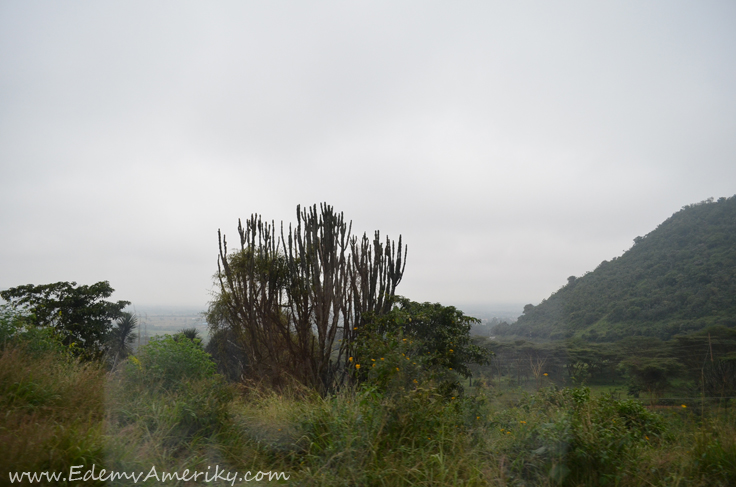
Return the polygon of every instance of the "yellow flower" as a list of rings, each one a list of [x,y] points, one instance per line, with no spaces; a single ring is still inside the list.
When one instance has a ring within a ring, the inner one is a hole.
[[[356,369],[359,369],[360,368],[360,364],[356,364]]]
[[[449,370],[453,370],[450,366]]]
[[[372,367],[375,367],[376,364],[374,363],[373,362]]]
[[[477,416],[476,419],[480,419],[480,416]]]
[[[452,400],[456,399],[455,398],[455,396],[451,397]]]
[[[396,370],[399,371],[400,370],[397,366]]]
[[[511,434],[511,432],[510,431],[506,431],[506,434]]]
[[[645,439],[648,440],[649,440],[649,437],[645,435]]]
[[[455,351],[452,349],[449,350],[451,353]]]
[[[418,382],[415,378],[413,381],[414,383],[418,383]]]
[[[353,357],[349,357],[349,362],[352,362],[353,361]]]
[[[375,362],[375,359],[370,359],[374,362]]]
[[[548,376],[548,373],[545,373],[542,375],[547,376]]]
[[[520,421],[521,424],[526,424],[526,421]]]
[[[382,361],[385,359],[382,357],[379,359]]]
[[[354,327],[354,331],[358,329],[357,327]]]
[[[408,340],[404,338],[403,341],[405,342]]]
[[[684,404],[681,405],[682,408],[686,408],[687,406]]]

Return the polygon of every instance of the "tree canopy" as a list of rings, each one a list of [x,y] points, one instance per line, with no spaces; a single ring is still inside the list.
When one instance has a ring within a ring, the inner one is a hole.
[[[90,285],[77,286],[76,282],[60,282],[43,285],[34,285],[30,284],[11,288],[0,292],[0,297],[9,302],[12,307],[28,312],[27,320],[30,325],[40,327],[49,327],[60,336],[63,344],[71,349],[79,356],[86,359],[101,357],[105,350],[108,336],[113,320],[123,317],[123,309],[131,302],[125,301],[110,302],[104,299],[111,296],[114,290],[106,280]]]
[[[391,311],[368,321],[366,332],[383,337],[392,334],[399,333],[403,337],[417,341],[413,351],[420,356],[428,358],[428,365],[452,370],[466,377],[471,375],[468,364],[487,365],[490,361],[492,354],[488,349],[473,344],[470,335],[471,325],[481,320],[467,316],[461,311],[452,306],[444,306],[438,303],[418,303],[401,296],[396,296],[394,306]]]

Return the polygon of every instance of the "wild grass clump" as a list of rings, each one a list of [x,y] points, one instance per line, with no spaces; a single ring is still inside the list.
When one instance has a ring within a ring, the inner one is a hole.
[[[548,481],[564,485],[605,485],[618,482],[626,475],[627,468],[637,463],[639,450],[661,440],[664,432],[664,422],[660,416],[647,410],[641,403],[631,400],[619,401],[608,396],[592,399],[588,388],[562,389],[551,388],[534,395],[524,397],[516,407],[497,413],[492,422],[502,435],[510,436],[510,440],[502,449],[511,460],[509,475],[528,481]]]
[[[684,406],[661,414],[648,410],[641,402],[634,400],[616,400],[608,394],[593,399],[588,388],[558,389],[553,387],[522,398],[516,406],[493,412],[485,434],[496,444],[495,456],[502,455],[506,461],[504,476],[508,481],[536,485],[617,485],[621,486],[670,485],[727,486],[736,482],[735,422],[732,414],[711,412],[705,417],[698,415]]]
[[[102,463],[105,452],[105,439],[103,426],[104,410],[105,371],[95,364],[81,364],[54,353],[39,353],[43,345],[26,347],[21,344],[15,344],[0,351],[0,443],[4,454],[0,455],[0,478],[6,480],[9,471],[67,471],[70,465]]]
[[[472,438],[466,426],[466,403],[456,399],[446,399],[432,384],[399,393],[387,394],[370,385],[324,397],[315,394],[262,392],[249,394],[239,401],[234,413],[236,423],[230,433],[235,433],[226,450],[228,459],[242,468],[288,471],[296,485],[456,485],[459,480],[465,480],[467,485],[485,485],[485,474],[478,468],[483,463],[479,451],[472,448]]]

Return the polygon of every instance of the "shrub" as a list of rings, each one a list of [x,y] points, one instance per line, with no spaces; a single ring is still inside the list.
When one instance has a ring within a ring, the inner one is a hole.
[[[224,378],[215,372],[215,366],[210,357],[197,342],[166,335],[154,338],[142,348],[137,356],[130,357],[123,370],[119,380],[115,382],[112,390],[114,397],[114,419],[123,425],[135,423],[140,427],[159,435],[165,444],[179,443],[197,436],[205,436],[216,432],[228,419],[228,403],[233,399],[233,391],[225,382]]]
[[[199,344],[191,340],[179,340],[169,335],[165,335],[152,338],[147,345],[143,346],[139,353],[128,362],[126,373],[131,380],[140,381],[167,389],[182,387],[187,381],[214,377],[216,371],[216,367],[209,354],[204,351]]]
[[[380,393],[390,397],[397,395],[401,396],[422,387],[428,387],[446,399],[462,396],[463,390],[456,370],[446,364],[437,364],[437,355],[426,351],[427,347],[421,339],[405,335],[401,332],[378,332],[369,325],[361,334],[355,357],[351,357],[349,372],[357,382],[376,389]]]
[[[17,310],[6,304],[0,306],[0,348],[4,349],[9,346],[22,348],[33,357],[39,357],[50,353],[69,358],[72,348],[64,346],[60,337],[52,328],[33,326],[31,318],[28,314]]]
[[[608,395],[593,399],[588,388],[567,388],[560,390],[551,387],[537,394],[523,397],[517,410],[509,410],[499,414],[496,424],[503,431],[513,431],[515,440],[507,452],[516,458],[515,465],[517,474],[527,479],[545,477],[563,485],[575,485],[586,484],[605,485],[622,476],[623,467],[636,464],[638,451],[660,440],[664,429],[664,422],[660,416],[646,409],[640,402],[632,400],[617,400]]]

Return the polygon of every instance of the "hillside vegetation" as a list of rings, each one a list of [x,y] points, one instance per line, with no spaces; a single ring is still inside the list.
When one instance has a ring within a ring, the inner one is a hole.
[[[195,327],[156,337],[134,349],[138,318],[103,299],[113,290],[106,281],[90,286],[65,282],[14,287],[0,293],[9,303],[0,305],[0,440],[0,485],[116,486],[145,485],[263,485],[267,482],[299,486],[666,486],[736,486],[736,353],[736,329],[716,324],[665,342],[653,337],[631,336],[614,343],[591,343],[579,337],[559,341],[497,340],[469,335],[478,320],[449,305],[415,302],[394,293],[403,274],[406,251],[401,241],[351,237],[351,226],[327,204],[297,212],[297,224],[276,241],[276,227],[255,216],[237,228],[241,244],[231,253],[221,234],[215,292],[207,316],[212,338],[205,348]],[[600,315],[576,328],[550,320],[534,325],[548,335],[573,333],[610,338],[615,328],[649,322],[669,333],[668,322],[691,324],[677,332],[712,323],[728,323],[733,267],[733,199],[689,207],[664,224],[619,260],[583,278],[574,279],[544,305],[527,307],[522,327],[549,308],[573,321],[590,312]],[[603,283],[635,282],[634,290],[621,285],[615,302]],[[710,229],[702,235],[683,216],[702,219]],[[612,318],[619,303],[625,310]],[[681,306],[666,307],[677,298]]]
[[[513,325],[501,324],[494,329],[495,335],[524,337],[534,339],[560,339],[578,337],[591,341],[609,342],[636,335],[668,339],[676,335],[691,333],[712,325],[736,326],[736,196],[711,200],[684,207],[644,237],[637,237],[632,248],[618,258],[603,262],[593,271],[579,278],[570,276],[566,285],[536,306],[526,305],[522,316]]]

